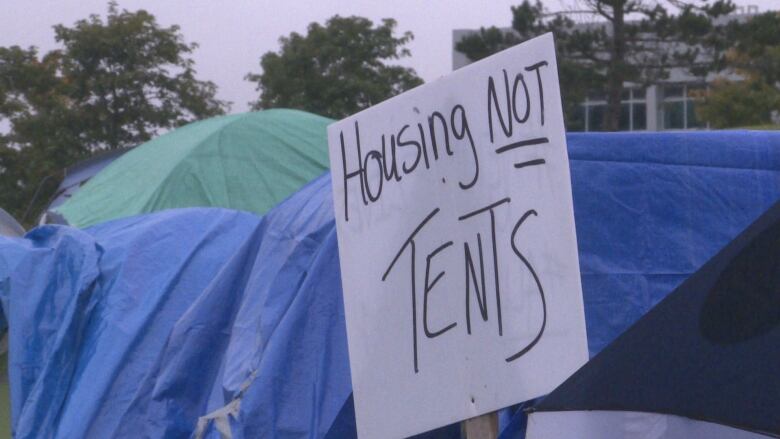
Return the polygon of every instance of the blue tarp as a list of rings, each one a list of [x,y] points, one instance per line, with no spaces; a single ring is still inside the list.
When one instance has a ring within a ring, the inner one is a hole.
[[[25,239],[0,238],[0,299],[9,323],[10,376],[14,432],[19,437],[219,437],[219,431],[231,430],[234,437],[324,437],[351,437],[355,432],[329,175],[324,175],[262,217],[216,209],[174,210],[106,223],[83,231],[60,226],[43,226],[28,233]],[[591,355],[599,351],[780,198],[780,133],[714,132],[707,133],[581,134],[568,136],[576,221]],[[522,429],[523,418],[504,412],[505,437]],[[440,437],[456,434],[456,427],[439,431]]]
[[[780,201],[716,255],[608,346],[542,400],[533,410],[542,412],[581,411],[614,411],[671,414],[754,432],[753,438],[780,437],[780,380],[777,375],[780,362]],[[608,421],[593,422],[597,431],[581,431],[581,438],[601,439],[606,431],[625,431],[630,429],[628,417],[612,424]],[[655,421],[653,433],[641,427],[635,430],[634,438],[683,437],[665,430],[664,422]],[[698,433],[693,428],[687,431],[690,438],[710,439],[709,435]],[[737,437],[735,433],[711,434],[718,438]],[[567,438],[566,434],[559,434],[555,437]],[[556,421],[565,425],[565,418]]]
[[[69,199],[89,180],[116,159],[128,151],[128,148],[112,150],[94,156],[76,164],[66,169],[64,177],[56,191],[52,200],[47,209],[50,211],[66,202]]]

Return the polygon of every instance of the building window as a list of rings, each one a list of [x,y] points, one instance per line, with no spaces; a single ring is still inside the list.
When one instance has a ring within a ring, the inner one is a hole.
[[[663,119],[663,129],[686,129],[686,122],[685,118],[686,114],[685,107],[685,100],[679,100],[667,101],[665,97],[662,107]]]
[[[662,101],[659,107],[659,118],[662,122],[662,129],[673,130],[704,128],[707,125],[702,123],[696,118],[695,111],[695,100],[692,96],[696,91],[701,89],[701,86],[689,85],[672,85],[664,86],[662,92]]]
[[[621,112],[618,127],[620,131],[634,131],[646,129],[646,112],[645,89],[632,88],[624,90],[621,99]],[[607,105],[605,96],[601,95],[591,95],[586,100],[584,104],[582,104],[584,116],[584,123],[585,131],[604,131],[604,121]]]

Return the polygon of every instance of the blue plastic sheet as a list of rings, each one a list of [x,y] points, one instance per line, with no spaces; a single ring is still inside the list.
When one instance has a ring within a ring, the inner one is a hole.
[[[777,366],[780,362],[780,216],[780,200],[658,304],[562,384],[532,408],[539,412],[587,411],[591,410],[653,413],[676,415],[756,433],[752,435],[742,435],[734,432],[704,433],[691,426],[672,432],[676,428],[664,426],[668,420],[642,421],[630,416],[579,423],[581,437],[599,439],[608,431],[634,431],[633,437],[683,437],[695,439],[750,437],[759,438],[780,437],[780,385]],[[559,432],[546,431],[551,437],[568,438],[565,427]],[[557,421],[563,425],[568,421],[556,415]]]
[[[234,426],[234,437],[289,437],[324,436],[351,391],[348,366],[335,233],[330,197],[315,195],[327,193],[329,180],[322,178],[290,200],[296,209],[280,209],[262,219],[253,215],[216,209],[177,210],[112,222],[85,231],[59,226],[43,226],[28,234],[26,240],[0,240],[0,296],[9,320],[13,425],[16,437],[194,437],[200,416],[202,437],[215,436],[221,423]]]
[[[780,198],[780,132],[743,132],[575,134],[568,136],[575,213],[589,344],[592,357],[700,267]]]
[[[50,211],[64,203],[74,195],[86,182],[119,157],[129,150],[127,147],[121,149],[111,150],[92,157],[76,164],[66,169],[64,178],[57,189],[51,202],[47,208]]]
[[[0,238],[0,300],[9,323],[10,374],[13,424],[16,437],[216,437],[229,430],[234,438],[355,437],[335,230],[329,178],[326,174],[262,217],[216,209],[175,210],[106,223],[83,231],[59,226],[40,227],[21,239]],[[569,136],[574,202],[590,351],[598,352],[780,198],[780,133],[715,132],[707,133],[581,134]],[[525,423],[516,408],[502,413],[503,437],[518,437]],[[451,425],[427,437],[455,437],[459,430]]]

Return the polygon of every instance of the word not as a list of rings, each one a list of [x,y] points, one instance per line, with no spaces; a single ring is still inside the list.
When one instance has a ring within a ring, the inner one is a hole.
[[[510,92],[510,82],[507,70],[503,69],[504,88],[503,97],[505,104],[503,109],[496,90],[495,80],[492,76],[488,76],[487,95],[487,107],[489,136],[491,144],[495,143],[497,135],[494,131],[494,113],[505,139],[510,139],[513,135],[515,122],[522,124],[526,123],[531,115],[532,101],[528,85],[522,72],[515,73]],[[538,86],[538,103],[541,127],[545,123],[544,100],[544,88],[540,68],[548,66],[548,61],[540,61],[523,69],[528,72],[535,72]],[[549,139],[545,136],[512,142],[494,150],[498,155],[523,147],[549,143]],[[514,164],[516,170],[531,166],[544,165],[546,161],[540,158],[525,161]],[[522,98],[518,100],[519,85],[522,85]],[[522,104],[523,111],[518,112],[518,104],[519,100]]]
[[[524,124],[529,118],[531,110],[531,95],[524,77],[521,72],[516,73],[513,82],[510,93],[509,79],[507,70],[503,69],[505,109],[502,111],[496,90],[495,82],[492,76],[488,76],[487,97],[487,107],[490,141],[494,144],[493,113],[494,109],[504,135],[507,139],[513,136],[513,121]],[[541,126],[544,126],[544,89],[540,69],[548,65],[547,61],[542,61],[526,67],[526,71],[535,71],[537,77],[540,118]],[[519,84],[522,84],[525,104],[525,111],[522,117],[518,115],[518,104],[517,93]]]

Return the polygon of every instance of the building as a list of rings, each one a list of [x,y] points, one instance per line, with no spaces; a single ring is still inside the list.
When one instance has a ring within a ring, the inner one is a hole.
[[[698,120],[695,113],[695,99],[691,97],[698,90],[705,91],[708,82],[686,74],[682,69],[672,69],[669,73],[669,78],[660,83],[642,87],[627,83],[623,92],[622,105],[623,110],[620,122],[620,130],[629,131],[650,131],[707,129],[706,122]],[[599,131],[601,127],[606,108],[606,97],[593,93],[581,105],[582,111],[575,120],[567,120],[567,130],[572,131]],[[455,29],[453,33],[453,71],[471,63],[464,54],[455,50],[457,43],[465,37],[478,32],[478,30],[466,29]],[[743,19],[758,12],[757,6],[739,7],[729,19]],[[510,28],[506,32],[513,32]]]

